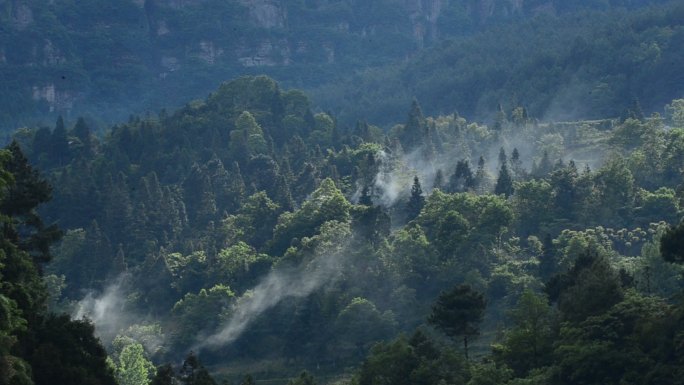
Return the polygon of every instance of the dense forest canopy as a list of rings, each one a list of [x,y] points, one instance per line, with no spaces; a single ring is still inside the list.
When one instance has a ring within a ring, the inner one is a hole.
[[[636,383],[675,383],[682,358],[678,348],[682,309],[674,299],[683,288],[677,232],[682,206],[681,170],[684,165],[684,102],[675,99],[662,108],[668,114],[646,117],[636,103],[619,119],[542,124],[522,107],[500,110],[491,126],[468,121],[457,114],[425,117],[417,100],[407,107],[406,121],[386,132],[361,120],[351,129],[340,128],[333,115],[313,112],[308,97],[300,91],[283,89],[272,79],[260,75],[228,81],[202,101],[193,101],[174,113],[132,118],[97,137],[82,118],[70,127],[59,118],[54,126],[23,130],[15,135],[14,151],[22,151],[51,182],[53,199],[39,209],[46,223],[58,223],[64,232],[44,275],[52,310],[91,318],[110,355],[110,364],[120,384],[181,380],[191,384],[195,375],[250,382],[255,378],[293,377],[292,381],[339,380],[370,384],[387,375],[400,381],[434,383],[577,383],[613,383],[627,375]],[[599,359],[612,362],[600,374],[590,367]],[[403,361],[405,373],[385,371]]]
[[[131,114],[155,113],[162,108],[175,109],[193,98],[205,98],[221,81],[245,74],[267,74],[288,86],[312,91],[317,109],[332,112],[347,125],[363,118],[387,126],[403,118],[405,106],[415,95],[432,115],[458,112],[471,119],[492,120],[498,102],[514,107],[523,103],[539,118],[598,118],[618,116],[630,99],[639,98],[646,112],[656,111],[671,100],[682,96],[682,7],[680,1],[582,0],[450,0],[387,0],[370,2],[345,0],[295,1],[271,0],[89,0],[85,2],[36,0],[1,0],[0,5],[0,77],[4,86],[0,91],[0,127],[6,132],[25,125],[50,124],[61,114],[73,125],[78,116],[85,116],[101,130],[111,121],[124,121]]]
[[[675,1],[492,1],[206,0],[86,1],[0,0],[0,75],[9,87],[0,89],[0,124],[12,129],[22,122],[42,121],[13,131],[0,155],[0,384],[256,384],[528,384],[684,384],[684,371],[684,178],[684,79],[681,75],[684,7]]]

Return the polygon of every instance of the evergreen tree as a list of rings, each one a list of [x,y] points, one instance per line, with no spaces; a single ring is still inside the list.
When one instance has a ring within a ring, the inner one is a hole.
[[[546,283],[545,290],[551,301],[557,302],[563,320],[578,322],[584,321],[587,317],[600,315],[624,298],[624,290],[618,272],[613,268],[607,256],[601,255],[596,251],[588,248],[575,259],[574,264],[568,271],[555,275]]]
[[[296,180],[294,192],[294,197],[297,202],[302,202],[310,194],[314,191],[320,182],[320,177],[319,172],[315,165],[311,163],[307,163],[302,172],[298,176]]]
[[[57,165],[66,165],[69,161],[70,151],[66,128],[62,116],[60,115],[57,120],[55,127],[52,133],[52,137],[51,141],[52,147],[50,159],[54,160]]]
[[[480,156],[478,162],[478,167],[474,179],[474,186],[478,193],[481,194],[487,192],[490,187],[490,177],[485,167],[485,160],[483,156]]]
[[[368,185],[364,185],[364,186],[359,197],[358,204],[366,206],[373,206],[371,191]]]
[[[124,243],[128,234],[127,231],[132,222],[133,208],[127,181],[125,175],[119,172],[115,181],[110,174],[107,176],[102,189],[105,195],[104,200],[105,203],[103,208],[104,222],[101,222],[103,228],[107,228],[110,233],[110,240],[116,244],[120,243]]]
[[[406,208],[407,220],[411,220],[417,217],[422,209],[425,203],[425,199],[420,182],[418,176],[414,176],[414,180],[411,189],[411,194],[408,202]]]
[[[307,371],[303,371],[298,378],[289,380],[287,385],[317,385],[317,384],[314,377],[308,372]]]
[[[546,233],[543,240],[542,247],[542,252],[539,258],[539,274],[544,280],[549,279],[554,272],[557,267],[556,254],[556,249],[551,236],[549,233]]]
[[[544,151],[542,158],[536,168],[532,172],[535,177],[540,178],[546,177],[547,175],[553,171],[553,165],[551,161],[547,151]]]
[[[90,158],[95,155],[94,140],[90,128],[82,117],[79,117],[72,131],[73,136],[80,142],[77,150],[77,154],[85,158]]]
[[[448,336],[454,338],[459,336],[463,337],[465,358],[468,359],[468,346],[470,338],[479,335],[479,325],[483,319],[486,302],[484,296],[467,285],[460,285],[455,287],[447,292],[442,292],[433,306],[431,313],[428,318],[428,322],[444,332]]]
[[[48,127],[41,127],[35,132],[31,146],[32,152],[31,161],[45,170],[56,166],[50,157],[51,155],[52,145],[51,141],[52,137],[52,133]]]
[[[403,147],[406,151],[410,151],[426,143],[427,127],[421,108],[416,99],[413,99],[407,121],[402,130],[399,138]]]
[[[8,147],[9,155],[6,164],[6,171],[13,175],[13,182],[5,192],[5,196],[0,202],[0,211],[11,218],[12,226],[5,224],[3,231],[5,237],[30,255],[37,262],[44,263],[51,259],[50,245],[61,237],[61,232],[56,225],[45,226],[41,218],[36,211],[38,206],[50,200],[52,195],[52,188],[28,162],[17,142],[13,141]]]
[[[499,152],[498,159],[499,163],[499,167],[501,167],[501,165],[505,164],[508,162],[508,158],[506,153],[503,147],[501,147]]]
[[[525,177],[525,170],[523,169],[522,162],[518,149],[514,147],[510,160],[511,169],[514,179],[521,179]]]
[[[674,227],[670,227],[663,235],[660,241],[660,251],[663,258],[667,261],[673,263],[684,263],[684,222]]]
[[[292,211],[294,208],[294,201],[291,194],[291,190],[286,178],[282,175],[279,175],[276,180],[276,184],[274,200],[284,211]]]
[[[511,176],[508,170],[506,163],[502,163],[495,187],[494,193],[497,195],[503,194],[506,198],[510,197],[514,193],[513,181]]]
[[[194,353],[190,352],[184,361],[179,373],[180,383],[184,385],[216,385],[216,383]]]
[[[506,114],[501,103],[498,103],[498,106],[493,129],[496,131],[502,131],[507,121]]]
[[[454,192],[462,192],[467,191],[475,186],[475,180],[471,169],[470,168],[468,160],[463,159],[459,161],[458,160],[455,171],[452,175],[449,182],[449,191]]]
[[[157,367],[155,375],[149,385],[174,385],[175,381],[175,375],[172,366],[169,364],[165,364]]]
[[[223,208],[229,212],[234,212],[239,209],[246,196],[246,186],[238,162],[233,162],[230,171],[230,184],[226,192],[226,196],[231,198],[229,199]]]
[[[17,145],[13,142],[7,151],[0,151],[0,217],[3,221],[0,236],[0,382],[12,384],[29,384],[42,385],[55,384],[74,385],[79,384],[116,385],[112,370],[106,365],[106,352],[94,335],[94,327],[87,321],[74,321],[65,315],[56,316],[46,312],[48,293],[41,277],[41,265],[50,259],[50,247],[61,232],[55,227],[45,228],[36,212],[37,207],[49,199],[51,188],[26,161]]]
[[[441,190],[444,189],[444,177],[442,169],[438,169],[436,172],[434,181],[433,182],[433,189],[437,189]]]

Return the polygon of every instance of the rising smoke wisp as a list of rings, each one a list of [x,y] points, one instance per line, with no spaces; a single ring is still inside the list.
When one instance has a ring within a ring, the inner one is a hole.
[[[325,285],[333,282],[341,275],[347,241],[350,233],[349,225],[336,222],[328,222],[322,226],[321,235],[317,238],[318,245],[314,252],[314,256],[293,269],[276,269],[272,271],[256,286],[244,294],[233,308],[231,317],[217,332],[207,337],[200,337],[192,350],[197,351],[208,348],[215,348],[232,343],[239,337],[258,316],[287,298],[300,298],[308,295]]]
[[[111,284],[99,295],[93,292],[89,292],[82,300],[78,302],[72,315],[76,319],[82,319],[86,318],[90,320],[94,323],[97,335],[104,341],[110,341],[122,330],[133,324],[131,317],[124,309],[125,302],[124,283],[126,278],[123,274]]]

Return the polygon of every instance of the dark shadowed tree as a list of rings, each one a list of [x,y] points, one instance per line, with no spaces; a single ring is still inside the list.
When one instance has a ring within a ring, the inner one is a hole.
[[[660,251],[662,256],[666,261],[674,263],[684,263],[684,223],[681,223],[675,227],[670,227],[661,238],[660,245]]]
[[[506,198],[510,197],[513,193],[514,189],[512,177],[507,167],[506,163],[502,163],[495,187],[494,193],[497,195],[503,194]]]
[[[216,385],[216,383],[194,353],[190,352],[186,358],[179,372],[180,379],[180,383],[184,385]]]
[[[470,167],[468,160],[462,159],[457,162],[456,168],[449,181],[449,192],[463,192],[473,188],[475,185],[475,181],[474,176]]]
[[[426,143],[427,127],[421,108],[416,99],[413,99],[407,121],[402,130],[399,138],[404,149],[408,151],[412,150]]]
[[[3,226],[3,235],[33,257],[36,262],[48,262],[51,258],[50,245],[61,237],[61,232],[56,225],[46,226],[36,211],[37,207],[51,199],[52,188],[29,163],[17,143],[13,141],[8,147],[10,157],[6,163],[6,170],[13,175],[14,181],[7,189],[3,198],[0,202],[0,212],[11,217],[12,225],[7,224]]]
[[[546,285],[545,290],[551,300],[557,302],[560,313],[563,320],[578,322],[602,313],[623,299],[624,291],[620,277],[617,272],[610,264],[608,257],[599,254],[595,251],[588,249],[577,257],[572,268],[565,272],[554,276]]]
[[[301,373],[299,377],[295,379],[291,379],[288,383],[288,385],[317,385],[315,379],[310,373],[305,370]]]
[[[479,325],[483,319],[486,301],[482,293],[477,292],[468,285],[463,284],[455,287],[449,291],[441,293],[432,308],[432,311],[428,318],[428,322],[445,333],[448,336],[454,339],[459,336],[463,338],[465,358],[468,359],[468,348],[469,340],[473,337],[479,335]]]
[[[411,190],[411,195],[407,204],[406,209],[407,216],[407,220],[411,220],[417,217],[425,204],[425,199],[420,182],[418,176],[415,176],[413,184]]]
[[[175,381],[174,378],[174,372],[172,366],[169,364],[165,364],[158,367],[157,368],[155,376],[152,379],[149,385],[173,385]]]
[[[444,177],[442,169],[437,169],[433,183],[433,189],[438,189],[443,190],[444,188]]]

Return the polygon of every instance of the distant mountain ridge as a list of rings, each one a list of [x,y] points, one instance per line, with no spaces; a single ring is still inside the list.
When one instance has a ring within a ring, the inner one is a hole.
[[[57,0],[0,0],[0,79],[5,86],[0,91],[0,127],[11,128],[38,121],[52,122],[58,113],[73,118],[83,113],[102,120],[121,119],[131,111],[142,112],[181,104],[189,97],[202,97],[224,80],[243,74],[266,73],[293,87],[311,88],[329,81],[332,76],[345,77],[360,69],[405,61],[423,49],[449,37],[468,35],[502,21],[522,19],[542,13],[557,14],[583,9],[633,8],[663,1],[549,0],[386,0],[379,1],[333,0],[286,1],[282,0]]]

